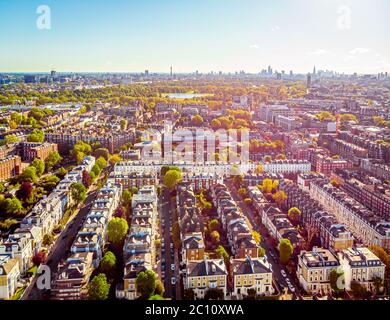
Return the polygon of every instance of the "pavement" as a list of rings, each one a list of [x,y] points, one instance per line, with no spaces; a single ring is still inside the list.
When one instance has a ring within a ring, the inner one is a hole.
[[[51,277],[53,281],[54,276],[57,271],[57,267],[60,262],[68,256],[70,248],[77,234],[83,223],[85,218],[89,212],[98,191],[94,186],[88,193],[86,199],[78,212],[77,211],[68,222],[63,230],[50,250],[45,263],[51,269]],[[36,283],[37,275],[36,275],[23,295],[22,300],[39,300],[47,298],[48,294],[37,288]]]
[[[297,299],[301,299],[300,291],[299,287],[294,284],[294,279],[282,265],[279,260],[279,252],[268,242],[266,237],[267,233],[265,226],[260,223],[256,222],[254,209],[243,201],[232,181],[225,181],[228,188],[233,198],[237,203],[241,209],[245,216],[248,223],[249,228],[260,233],[261,235],[261,241],[260,246],[264,249],[269,262],[271,263],[273,272],[273,281],[279,292],[284,292],[284,288],[288,287],[286,280],[288,278],[295,289],[295,293],[292,295]],[[286,272],[287,276],[285,279],[281,273],[282,269]]]

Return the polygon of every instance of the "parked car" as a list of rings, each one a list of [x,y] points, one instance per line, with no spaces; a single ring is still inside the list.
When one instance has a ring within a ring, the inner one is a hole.
[[[281,273],[284,278],[288,277],[287,276],[286,272],[283,270],[281,270]]]
[[[171,270],[174,271],[175,269],[175,264],[171,264]]]
[[[171,284],[174,285],[176,284],[176,279],[177,278],[173,277],[171,279]]]

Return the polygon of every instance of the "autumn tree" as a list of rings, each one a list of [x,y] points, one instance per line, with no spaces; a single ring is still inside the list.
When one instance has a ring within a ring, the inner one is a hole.
[[[128,224],[126,220],[122,218],[113,218],[113,219],[109,221],[107,228],[107,234],[109,241],[113,243],[114,245],[118,245],[123,241],[126,236],[128,229]]]
[[[293,247],[289,239],[282,238],[281,240],[280,238],[279,247],[280,259],[281,263],[286,264],[289,260],[293,251]]]

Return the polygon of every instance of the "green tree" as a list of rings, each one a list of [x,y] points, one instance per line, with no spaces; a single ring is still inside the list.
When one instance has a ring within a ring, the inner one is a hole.
[[[36,168],[36,175],[39,177],[44,173],[45,169],[45,163],[41,160],[36,158],[32,161],[31,166],[32,166]]]
[[[293,207],[288,210],[288,215],[292,221],[296,222],[297,224],[300,220],[301,214],[301,212],[298,207]]]
[[[94,277],[90,282],[88,286],[88,296],[90,300],[106,300],[108,297],[109,292],[110,288],[110,284],[107,282],[107,278],[105,274],[101,273],[100,274]]]
[[[344,277],[344,273],[343,271],[339,271],[336,269],[332,269],[329,276],[331,289],[336,293],[342,292],[343,288],[341,288],[339,284],[341,284],[339,280],[340,277]]]
[[[17,215],[22,213],[23,212],[23,208],[22,204],[20,200],[14,197],[13,198],[9,198],[5,199],[3,204],[1,205],[4,206],[6,214],[11,215]]]
[[[230,257],[226,250],[223,246],[219,245],[216,249],[215,252],[217,256],[217,257],[225,259],[224,260],[225,264],[228,264],[229,262]]]
[[[162,296],[158,294],[153,294],[155,295],[150,296],[148,300],[165,300]]]
[[[221,227],[220,222],[216,219],[212,219],[209,223],[208,225],[210,232],[215,231],[219,231]]]
[[[260,257],[264,257],[265,255],[265,249],[261,247],[259,247],[258,250],[258,256]]]
[[[138,273],[136,280],[136,285],[137,291],[142,295],[140,296],[144,299],[148,299],[155,291],[156,287],[157,278],[155,274],[152,270],[145,270],[147,271],[142,271]]]
[[[103,272],[107,277],[111,277],[115,274],[116,268],[116,258],[113,252],[109,251],[107,251],[101,260],[99,268],[101,272]]]
[[[381,289],[383,286],[384,282],[382,278],[378,276],[374,276],[372,279],[373,284],[375,289],[376,294],[380,294],[381,290]]]
[[[114,154],[110,156],[109,161],[110,165],[113,166],[118,162],[121,161],[121,156],[118,154]]]
[[[7,144],[11,144],[20,142],[20,138],[14,134],[9,134],[11,135],[7,135],[4,139],[4,143]]]
[[[289,239],[284,239],[283,237],[280,241],[279,246],[280,260],[283,264],[287,264],[293,252],[293,247]]]
[[[95,175],[95,177],[99,177],[101,172],[101,170],[99,166],[99,165],[96,164],[92,167],[91,172],[93,172]]]
[[[211,242],[212,240],[213,244],[218,245],[220,242],[220,235],[218,231],[212,231],[210,234]]]
[[[168,189],[173,190],[176,186],[182,179],[182,174],[180,171],[174,170],[170,170],[164,175],[163,182],[164,184]]]
[[[122,198],[123,202],[123,204],[126,208],[127,207],[131,204],[132,198],[132,194],[130,190],[129,189],[125,189],[123,192]]]
[[[94,157],[97,159],[99,159],[101,157],[107,161],[109,158],[110,154],[108,150],[109,149],[103,148],[100,148],[96,149],[93,153]]]
[[[70,189],[71,195],[73,200],[77,202],[75,203],[79,203],[85,200],[87,191],[85,187],[82,183],[76,183],[76,182],[71,184]]]
[[[51,151],[48,156],[45,160],[45,162],[46,172],[50,172],[57,164],[61,162],[62,158],[58,152],[56,151]]]
[[[97,165],[100,169],[101,170],[102,170],[106,168],[107,166],[107,159],[106,161],[104,157],[100,157],[96,160],[95,165]]]
[[[156,287],[154,293],[158,295],[163,296],[165,292],[165,290],[164,285],[162,281],[158,279],[156,282]]]
[[[27,137],[27,141],[30,142],[43,142],[44,140],[44,131],[42,130],[34,129]]]
[[[118,245],[123,241],[126,236],[128,229],[128,224],[126,220],[122,218],[113,218],[113,219],[109,221],[107,228],[107,234],[109,241],[113,243],[114,245]]]
[[[30,166],[23,170],[23,172],[19,175],[18,180],[21,182],[27,181],[31,182],[35,182],[37,179],[37,171],[35,167],[31,166]]]

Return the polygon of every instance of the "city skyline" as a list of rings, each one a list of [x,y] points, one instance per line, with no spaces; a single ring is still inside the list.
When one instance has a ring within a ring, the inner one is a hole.
[[[102,1],[85,1],[81,4],[74,1],[63,3],[52,1],[20,1],[16,3],[0,0],[0,31],[0,41],[5,45],[0,53],[0,72],[46,72],[52,69],[61,72],[141,72],[145,71],[169,73],[172,65],[174,73],[208,72],[212,71],[233,72],[243,70],[250,73],[257,73],[271,65],[274,70],[304,74],[312,71],[315,64],[317,70],[331,70],[341,73],[373,74],[390,71],[390,46],[386,38],[390,23],[386,18],[390,5],[387,1],[377,0],[373,6],[372,1],[317,1],[314,5],[307,0],[266,2],[248,0],[241,4],[235,1],[215,1],[211,3],[204,1],[172,1],[165,3],[150,0],[140,3],[117,0],[109,3]],[[38,29],[37,22],[42,13],[37,13],[37,8],[45,4],[50,10],[50,29]]]

